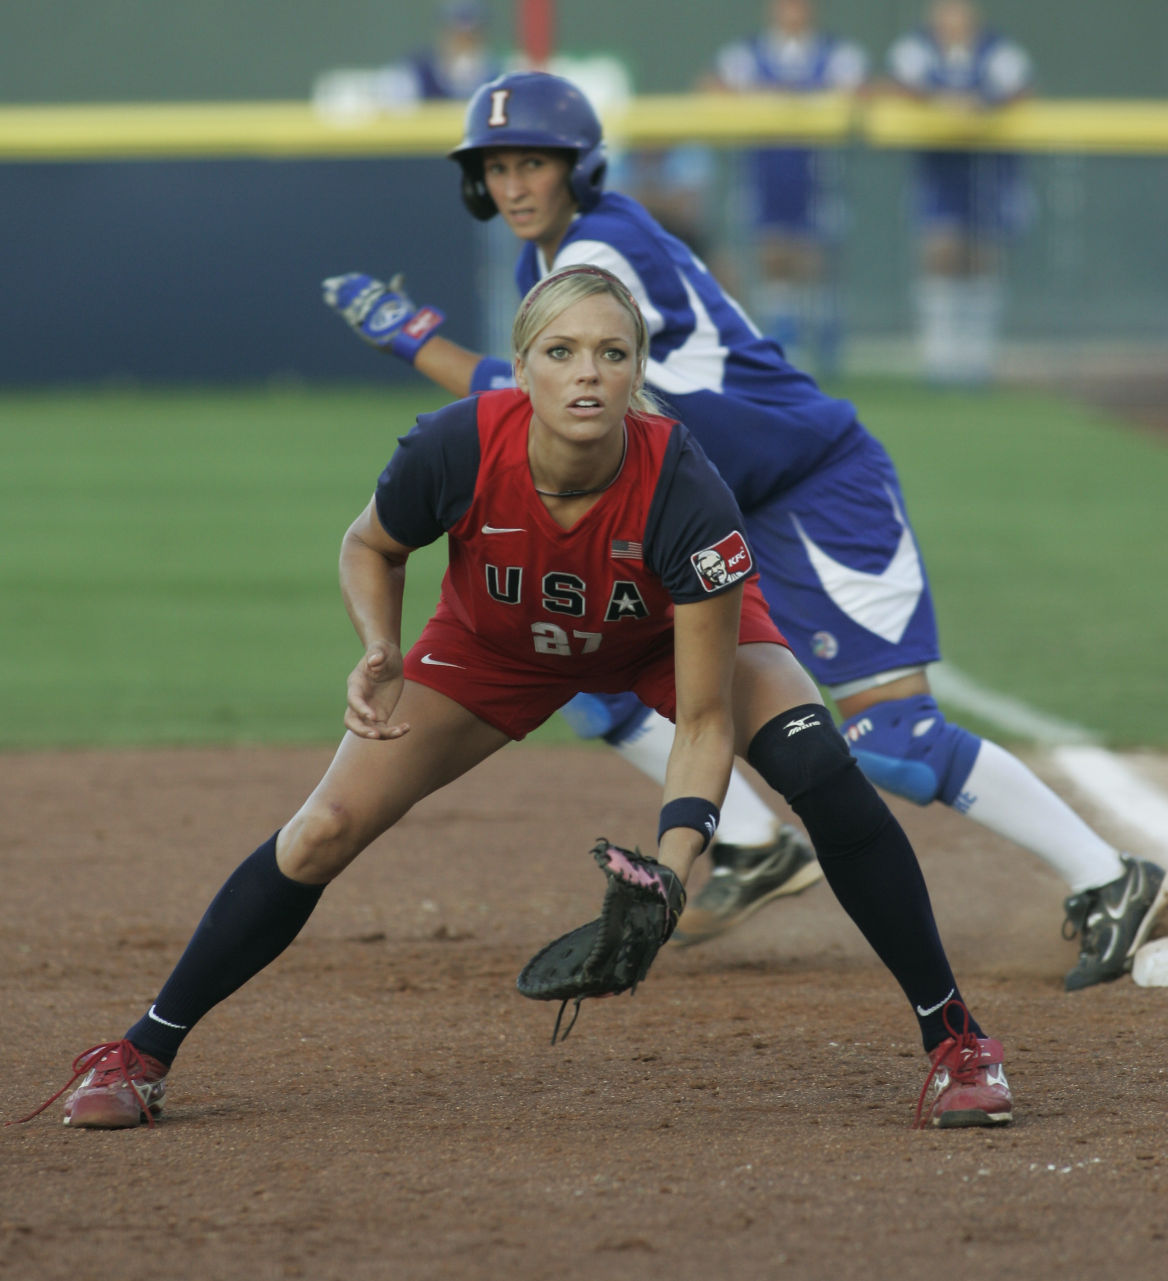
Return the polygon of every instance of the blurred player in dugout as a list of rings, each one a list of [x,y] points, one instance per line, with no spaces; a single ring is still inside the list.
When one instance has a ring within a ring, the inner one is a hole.
[[[820,374],[835,372],[842,327],[833,271],[846,223],[838,153],[793,146],[754,148],[744,154],[744,195],[752,256],[747,302],[764,331],[801,362],[813,362]],[[753,36],[727,44],[717,54],[713,73],[701,85],[708,90],[758,94],[854,93],[861,87],[867,74],[868,58],[860,46],[819,30],[814,0],[767,0],[763,28]]]
[[[489,47],[486,7],[474,0],[450,0],[439,7],[437,28],[432,42],[374,70],[330,70],[318,77],[313,92],[314,103],[321,112],[343,117],[406,109],[424,101],[465,100],[480,86],[500,74],[503,68]]]
[[[465,100],[482,84],[498,75],[502,69],[488,47],[486,14],[483,6],[470,0],[456,0],[441,7],[439,31],[432,46],[415,52],[400,62],[386,67],[379,76],[380,98],[387,105],[399,105],[422,100]]]
[[[1032,221],[1033,200],[1018,155],[959,150],[923,150],[913,157],[913,212],[919,239],[917,305],[921,368],[927,380],[940,384],[978,385],[991,381],[996,369],[1004,299],[1003,254],[1006,244]],[[923,26],[896,39],[886,61],[895,88],[913,98],[964,113],[985,113],[1021,99],[1032,89],[1032,67],[1029,55],[1018,44],[986,26],[978,9],[968,0],[936,0],[927,10]]]

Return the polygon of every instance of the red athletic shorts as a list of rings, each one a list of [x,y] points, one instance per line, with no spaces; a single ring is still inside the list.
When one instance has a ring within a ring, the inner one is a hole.
[[[651,648],[643,662],[622,672],[584,678],[561,676],[526,661],[522,655],[487,651],[470,631],[448,616],[441,620],[431,619],[404,658],[405,678],[439,691],[513,739],[521,740],[579,692],[614,693],[631,691],[670,720],[674,720],[675,698],[672,638],[667,634],[663,645]],[[788,644],[771,619],[756,577],[745,585],[738,644],[763,643]]]

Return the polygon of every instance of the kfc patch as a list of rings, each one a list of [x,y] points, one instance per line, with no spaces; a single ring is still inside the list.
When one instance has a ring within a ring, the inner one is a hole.
[[[743,535],[739,531],[734,531],[715,545],[700,551],[691,557],[691,562],[705,591],[709,592],[716,591],[750,574],[754,568],[752,558]]]

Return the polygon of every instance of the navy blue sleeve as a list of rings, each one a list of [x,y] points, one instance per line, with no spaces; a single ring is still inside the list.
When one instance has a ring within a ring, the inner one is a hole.
[[[675,603],[692,603],[729,589],[754,572],[754,559],[745,538],[745,523],[731,491],[684,426],[676,424],[662,464],[660,476],[651,505],[644,538],[644,563],[661,579]]]
[[[530,242],[526,242],[520,252],[515,269],[515,279],[518,294],[522,299],[540,278],[535,246]]]
[[[466,513],[473,499],[480,459],[476,397],[471,397],[429,414],[420,415],[411,431],[399,440],[398,448],[376,483],[375,502],[378,517],[385,531],[404,546],[416,548],[436,541]]]

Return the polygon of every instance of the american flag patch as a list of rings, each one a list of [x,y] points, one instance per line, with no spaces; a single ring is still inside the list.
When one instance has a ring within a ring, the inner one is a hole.
[[[641,542],[637,541],[614,539],[611,545],[611,558],[616,559],[643,560],[643,546]]]

